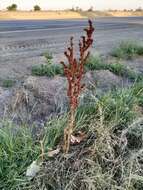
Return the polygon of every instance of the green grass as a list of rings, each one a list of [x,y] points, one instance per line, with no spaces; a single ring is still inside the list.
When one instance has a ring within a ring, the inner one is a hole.
[[[79,108],[76,116],[77,126],[76,131],[83,130],[88,134],[90,134],[90,138],[80,145],[78,146],[73,146],[69,155],[65,157],[61,154],[52,159],[45,156],[45,163],[42,167],[40,173],[32,181],[28,181],[25,177],[25,173],[27,168],[33,161],[38,159],[41,153],[40,140],[43,140],[44,152],[47,153],[51,148],[53,149],[63,142],[63,131],[67,124],[67,115],[54,118],[45,124],[45,128],[42,130],[40,135],[36,136],[32,133],[32,128],[23,125],[16,127],[13,123],[1,121],[0,124],[0,189],[7,190],[23,190],[21,189],[35,190],[44,188],[53,190],[62,188],[71,190],[80,189],[89,190],[92,184],[93,189],[126,189],[139,190],[139,187],[142,188],[142,180],[138,163],[140,163],[142,144],[142,126],[133,122],[142,114],[135,109],[135,107],[142,106],[143,98],[143,83],[142,81],[129,88],[113,91],[102,96],[94,93],[87,97]],[[122,142],[121,139],[126,136],[128,143]],[[78,170],[74,169],[77,163]],[[121,140],[122,146],[119,146]],[[78,161],[81,164],[78,166]]]
[[[15,81],[11,79],[6,79],[2,81],[2,86],[6,88],[8,88],[12,87],[15,83]]]
[[[90,56],[85,65],[85,70],[86,72],[96,70],[108,70],[117,75],[123,77],[130,79],[128,80],[139,81],[143,79],[143,75],[134,71],[125,65],[121,63],[117,62],[118,63],[106,63],[104,59],[99,55],[95,55],[97,56]],[[49,54],[45,54],[45,56],[47,60],[47,64],[37,65],[32,67],[32,75],[40,76],[44,76],[53,77],[56,75],[64,75],[63,67],[59,64],[53,64],[51,60],[52,60],[52,56]],[[140,48],[140,52],[141,54],[141,50]]]
[[[130,41],[124,41],[120,43],[118,47],[117,45],[116,49],[115,47],[111,53],[111,55],[120,59],[131,59],[136,56],[138,55],[140,55],[138,56],[143,55],[143,45],[136,42]]]
[[[109,189],[113,190],[116,189],[123,190],[127,189],[136,190],[141,190],[143,187],[142,172],[143,140],[142,142],[143,134],[143,130],[142,126],[143,118],[139,118],[141,113],[135,110],[135,106],[139,106],[140,101],[143,97],[143,83],[135,83],[131,88],[119,90],[107,94],[101,97],[92,95],[89,102],[89,97],[84,108],[88,108],[88,110],[79,108],[77,117],[77,121],[82,118],[82,122],[76,130],[84,130],[89,136],[88,140],[76,146],[72,146],[70,153],[66,156],[62,154],[49,161],[46,161],[46,165],[42,169],[41,173],[31,182],[27,184],[27,188],[33,190],[39,189],[42,187],[53,190],[56,189],[63,189],[74,190],[76,189],[83,190],[97,189],[97,190],[104,189]],[[59,134],[58,136],[53,133],[53,137],[49,132],[49,142],[56,137],[56,140],[54,144],[58,144],[59,139],[61,139]],[[57,125],[58,127],[62,127],[67,124],[66,123],[51,123],[51,129]]]
[[[113,90],[109,92],[102,96],[100,96],[97,94],[92,93],[87,95],[89,97],[85,97],[81,105],[79,106],[77,114],[78,116],[82,115],[93,118],[93,117],[98,119],[98,107],[102,105],[103,116],[104,114],[104,120],[106,123],[113,122],[118,123],[120,126],[121,124],[125,125],[134,119],[138,113],[134,110],[136,106],[143,106],[143,83],[142,81],[140,82],[135,82],[132,87],[128,88],[124,88],[119,90]]]
[[[9,190],[13,190],[17,188],[18,189],[19,184],[24,183],[25,181],[24,173],[27,167],[33,160],[37,158],[38,155],[40,150],[38,146],[34,142],[30,131],[28,127],[24,126],[20,126],[20,128],[16,128],[12,123],[7,122],[3,123],[2,121],[0,129],[0,189]]]
[[[42,55],[46,58],[47,64],[52,64],[52,60],[53,58],[52,53],[46,52]]]
[[[91,56],[88,60],[85,66],[86,71],[93,70],[108,70],[117,75],[123,77],[127,78],[134,81],[136,80],[138,81],[143,79],[143,75],[136,72],[132,70],[123,64],[119,63],[108,63],[108,64],[104,62],[104,60],[99,56],[94,56],[96,57]]]
[[[53,149],[57,144],[58,146],[58,144],[61,139],[63,135],[64,128],[66,127],[67,121],[67,116],[65,115],[66,116],[59,117],[52,119],[48,122],[47,122],[45,126],[45,130],[43,139],[45,148],[45,151],[47,151],[52,148]]]
[[[44,152],[47,153],[49,149],[54,147],[57,143],[63,134],[63,130],[66,122],[66,117],[63,116],[63,117],[52,120],[48,122],[45,126],[44,130],[43,135],[41,133],[41,138],[39,137],[33,136],[32,130],[33,129],[28,126],[24,126],[22,125],[17,127],[13,124],[10,122],[0,122],[0,189],[5,190],[14,190],[21,189],[21,186],[25,186],[28,182],[25,176],[25,173],[28,166],[34,161],[38,159],[41,152],[40,140],[43,140]]]
[[[99,70],[104,69],[102,70],[107,69],[107,65],[105,63],[103,59],[100,55],[93,55],[95,56],[90,56],[87,61],[85,65],[85,69],[86,71]]]
[[[51,53],[47,52],[46,52],[42,55],[46,58],[46,62],[45,64],[37,65],[32,67],[32,75],[40,76],[44,76],[53,77],[56,75],[63,75],[63,69],[61,65],[59,64],[53,64],[53,60],[52,62],[53,57]]]
[[[63,75],[63,69],[61,65],[49,64],[51,65],[47,64],[43,64],[38,66],[33,66],[32,69],[32,75],[40,76],[44,76],[53,77],[56,75]]]

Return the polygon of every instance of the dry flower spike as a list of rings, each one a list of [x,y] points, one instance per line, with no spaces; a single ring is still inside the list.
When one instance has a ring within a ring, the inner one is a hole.
[[[66,153],[69,151],[70,141],[73,130],[75,126],[75,112],[79,102],[79,96],[84,87],[84,84],[81,83],[84,73],[84,66],[88,57],[90,53],[88,50],[91,46],[93,42],[92,36],[94,31],[94,28],[90,19],[88,22],[89,23],[89,27],[83,30],[86,32],[86,36],[82,36],[80,41],[79,42],[79,51],[80,57],[81,58],[77,59],[74,54],[74,50],[73,37],[71,37],[70,42],[70,47],[67,48],[67,51],[64,53],[68,61],[68,65],[63,62],[61,62],[64,68],[64,73],[67,79],[68,83],[68,87],[67,94],[69,98],[70,109],[69,122],[67,127],[64,132],[64,152]]]

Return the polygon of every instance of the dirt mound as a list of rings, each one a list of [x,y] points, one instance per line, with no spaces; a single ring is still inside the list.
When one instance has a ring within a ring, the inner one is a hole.
[[[0,117],[6,116],[10,116],[14,121],[19,122],[25,122],[32,123],[36,121],[40,122],[47,121],[49,117],[56,115],[65,113],[68,109],[67,86],[66,77],[55,76],[54,78],[42,77],[30,76],[24,81],[23,86],[17,87],[12,88],[14,89],[6,90],[0,88]],[[119,87],[121,88],[125,86],[129,85],[128,81],[123,79],[120,77],[107,70],[102,70],[98,71],[91,71],[87,72],[83,81],[85,84],[87,89],[91,89],[96,91],[98,93],[104,93]],[[86,89],[82,94],[86,93]]]
[[[135,58],[132,60],[125,61],[125,64],[131,68],[132,69],[138,72],[138,73],[142,73],[143,75],[143,57],[137,57],[139,58]]]
[[[127,79],[126,80],[121,77],[114,74],[108,70],[100,70],[98,71],[91,71],[87,73],[86,74],[85,78],[85,82],[87,85],[88,86],[94,86],[99,89],[103,92],[105,92],[109,91],[118,87],[119,88],[121,88],[129,85],[129,83]]]
[[[28,118],[29,121],[42,120],[42,121],[47,120],[47,118],[54,115],[55,114],[61,114],[61,113],[66,111],[66,107],[67,101],[65,85],[65,79],[62,77],[57,76],[51,79],[50,79],[46,77],[34,77],[30,76],[25,80],[23,88],[18,91],[17,89],[16,94],[12,101],[12,105],[14,105],[14,112],[16,112],[18,117],[22,115],[23,115],[24,120]]]

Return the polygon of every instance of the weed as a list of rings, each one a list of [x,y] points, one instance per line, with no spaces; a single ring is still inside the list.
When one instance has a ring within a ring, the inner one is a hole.
[[[62,116],[62,117],[51,120],[46,124],[43,132],[37,138],[33,137],[32,128],[31,129],[27,126],[22,126],[17,127],[11,122],[6,121],[4,122],[0,122],[0,177],[0,189],[8,190],[12,190],[21,189],[20,187],[28,183],[27,178],[26,180],[25,173],[26,171],[28,166],[34,161],[38,159],[41,154],[41,150],[40,141],[44,142],[43,143],[44,149],[44,153],[46,153],[52,148],[58,144],[61,137],[63,133],[64,128],[67,121],[67,117],[66,116]]]
[[[43,54],[47,61],[47,64],[52,64],[52,61],[53,57],[51,53],[47,52],[46,52]]]
[[[66,115],[61,117],[58,118],[58,117],[50,120],[50,121],[46,123],[45,128],[44,136],[43,140],[45,149],[45,151],[48,151],[48,149],[54,148],[59,142],[61,138],[63,135],[64,128],[66,127],[67,117]]]
[[[15,81],[11,79],[5,79],[4,81],[3,79],[2,85],[3,87],[8,88],[12,87],[14,85]]]
[[[87,62],[85,66],[85,70],[87,71],[92,70],[99,70],[104,69],[102,70],[106,69],[107,65],[105,64],[103,59],[102,59],[100,55],[93,55],[95,56],[90,56],[87,60]]]
[[[126,66],[120,63],[105,63],[103,59],[99,56],[94,56],[96,57],[91,56],[88,60],[87,63],[85,67],[86,67],[86,71],[93,70],[108,70],[117,75],[123,77],[127,78],[134,81],[139,81],[143,79],[143,75],[132,70]]]
[[[61,66],[62,65],[50,64],[44,64],[37,66],[33,66],[32,69],[32,75],[40,76],[44,76],[53,77],[56,75],[63,75],[63,70]]]
[[[68,61],[68,65],[67,65],[63,62],[60,63],[62,64],[64,69],[64,73],[67,79],[68,83],[67,95],[69,99],[69,103],[70,111],[69,120],[67,128],[65,128],[64,133],[64,152],[67,153],[68,153],[70,144],[70,139],[74,129],[76,125],[75,124],[75,113],[79,103],[79,98],[80,94],[84,87],[84,84],[82,84],[82,79],[84,75],[84,66],[89,56],[90,52],[88,51],[91,46],[93,42],[92,36],[94,31],[94,28],[90,19],[88,22],[89,26],[83,30],[87,33],[86,34],[85,36],[81,36],[81,40],[79,42],[79,53],[80,55],[79,59],[76,58],[74,54],[74,50],[73,37],[71,37],[70,41],[70,45],[64,53]]]
[[[20,184],[25,182],[26,180],[23,175],[26,169],[31,163],[34,159],[36,159],[40,151],[39,147],[35,144],[32,138],[32,135],[29,128],[25,126],[20,126],[20,128],[16,128],[13,124],[9,122],[1,123],[2,127],[1,125],[0,132],[0,189],[6,189],[8,190],[17,189]]]
[[[117,75],[119,75],[119,76],[127,78],[133,81],[137,81],[136,80],[138,81],[143,79],[143,78],[142,74],[136,72],[132,70],[126,66],[122,64],[118,63],[114,63],[112,64],[108,64],[107,68],[109,68],[107,69]]]
[[[114,49],[111,53],[111,55],[120,59],[132,59],[134,56],[139,55],[143,55],[143,45],[141,44],[136,43],[138,42],[128,41],[124,41],[120,43],[118,47],[114,48]]]
[[[41,76],[45,76],[52,77],[56,75],[63,75],[63,70],[61,66],[59,65],[53,64],[52,60],[53,58],[52,54],[48,52],[47,52],[43,54],[46,59],[46,64],[37,65],[32,67],[32,75]]]
[[[135,107],[140,106],[142,106],[143,98],[143,85],[142,80],[141,82],[137,82],[133,84],[130,88],[125,88],[118,90],[113,90],[109,92],[102,96],[94,93],[94,91],[89,94],[85,95],[89,97],[85,97],[82,103],[79,107],[77,111],[77,117],[81,115],[85,115],[88,120],[92,118],[97,118],[98,120],[98,106],[101,104],[104,117],[104,122],[106,123],[113,122],[117,123],[126,127],[126,124],[133,120],[139,113],[135,109]]]

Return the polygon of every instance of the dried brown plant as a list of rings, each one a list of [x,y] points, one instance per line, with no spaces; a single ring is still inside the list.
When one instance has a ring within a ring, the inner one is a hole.
[[[67,94],[69,98],[70,110],[69,119],[67,128],[65,128],[64,133],[64,146],[63,148],[65,153],[68,153],[70,145],[70,141],[73,130],[75,127],[75,112],[78,106],[79,102],[79,98],[80,94],[84,87],[84,84],[82,84],[82,80],[84,73],[84,66],[88,57],[89,57],[90,52],[88,50],[91,46],[93,42],[92,36],[94,31],[94,28],[91,20],[88,21],[89,25],[88,28],[84,29],[85,33],[86,31],[86,36],[82,36],[80,41],[79,42],[79,53],[80,55],[79,59],[76,58],[74,54],[75,53],[74,50],[73,37],[71,37],[70,42],[70,47],[67,48],[67,51],[64,53],[68,61],[68,65],[63,62],[61,62],[64,68],[64,73],[67,79],[68,83],[68,87]]]

